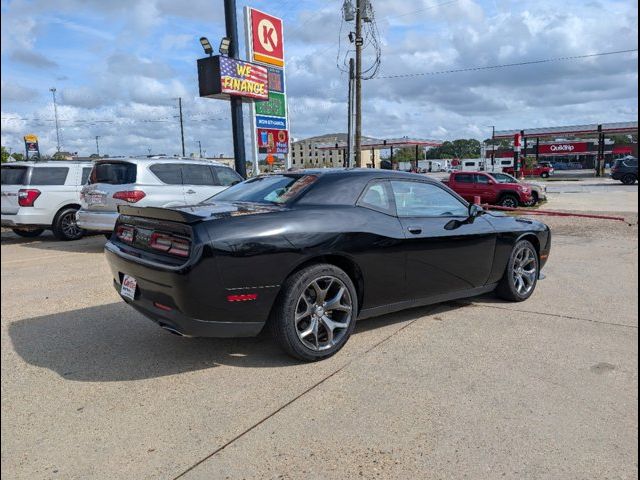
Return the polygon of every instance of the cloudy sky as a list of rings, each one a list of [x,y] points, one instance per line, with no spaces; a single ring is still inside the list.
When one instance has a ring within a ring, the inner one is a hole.
[[[638,120],[637,52],[498,69],[430,75],[407,75],[637,49],[638,9],[635,1],[519,0],[373,0],[382,49],[380,77],[364,82],[364,134],[380,138],[404,136],[444,139],[489,137],[492,125],[502,129]],[[55,153],[56,140],[50,87],[57,88],[62,149],[88,155],[95,152],[95,136],[100,136],[100,152],[112,155],[158,153],[175,154],[181,150],[176,97],[183,97],[187,152],[196,152],[199,139],[207,155],[232,154],[228,103],[198,98],[195,60],[203,55],[197,38],[206,34],[215,45],[224,33],[223,0],[2,0],[2,89],[2,145],[22,151],[21,137],[28,132],[40,136],[42,152]],[[341,0],[253,0],[249,4],[285,19],[290,122],[294,139],[346,130],[347,75],[340,70],[348,55],[348,25],[341,22]]]

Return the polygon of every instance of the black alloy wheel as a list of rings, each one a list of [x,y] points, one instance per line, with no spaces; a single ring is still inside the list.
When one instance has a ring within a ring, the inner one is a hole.
[[[67,241],[76,240],[80,238],[84,235],[84,231],[77,225],[76,218],[76,213],[78,209],[73,207],[62,209],[57,215],[52,226],[52,230],[56,238],[60,240]]]
[[[519,204],[518,198],[513,195],[509,194],[501,198],[499,205],[505,207],[512,208],[516,208],[520,205]]]
[[[502,299],[514,302],[521,302],[526,300],[532,295],[535,290],[539,276],[539,261],[537,252],[532,243],[527,240],[522,240],[517,243],[513,249],[504,275],[496,290],[497,295]]]
[[[14,228],[11,230],[17,235],[24,238],[34,238],[40,236],[44,231],[44,229],[29,229],[31,230]]]
[[[289,355],[304,361],[318,361],[332,356],[344,346],[354,329],[358,307],[357,295],[353,283],[347,274],[336,266],[328,264],[317,264],[303,269],[290,276],[282,287],[281,295],[272,313],[269,323],[274,338]]]
[[[624,185],[632,185],[636,183],[637,179],[637,177],[635,175],[631,174],[627,174],[623,176],[621,180]]]

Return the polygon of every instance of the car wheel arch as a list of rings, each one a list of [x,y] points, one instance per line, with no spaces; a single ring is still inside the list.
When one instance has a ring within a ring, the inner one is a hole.
[[[533,244],[534,247],[536,251],[538,258],[540,261],[540,257],[541,247],[539,239],[535,234],[528,232],[518,237],[514,243],[514,245],[523,240],[526,240]]]
[[[351,258],[345,255],[337,254],[324,254],[305,259],[289,272],[285,278],[289,278],[290,276],[303,269],[316,264],[328,264],[336,266],[345,272],[352,281],[357,293],[358,301],[358,309],[362,311],[362,305],[364,294],[364,277],[358,264]]]
[[[58,216],[60,215],[62,211],[71,208],[75,208],[76,210],[80,210],[82,205],[74,203],[69,203],[71,204],[65,204],[58,208],[54,216],[53,224],[57,221]]]

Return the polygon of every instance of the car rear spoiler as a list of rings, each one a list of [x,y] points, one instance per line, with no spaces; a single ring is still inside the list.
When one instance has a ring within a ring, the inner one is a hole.
[[[118,212],[122,215],[147,218],[159,220],[169,221],[190,224],[196,223],[204,219],[202,216],[193,214],[185,211],[166,208],[150,207],[138,207],[126,205],[120,205],[118,208]]]

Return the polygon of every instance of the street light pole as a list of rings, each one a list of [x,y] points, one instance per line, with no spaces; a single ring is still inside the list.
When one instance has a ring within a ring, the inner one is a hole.
[[[184,133],[183,120],[182,105],[182,101],[181,97],[178,98],[179,106],[179,117],[180,121],[181,139],[182,153],[182,157],[185,157],[185,146]]]
[[[198,140],[199,150],[199,156],[201,159],[203,155],[202,152],[202,147],[201,142],[202,141]]]
[[[99,136],[95,136],[96,144],[97,153],[98,157],[100,157],[99,142]]]
[[[235,163],[235,169],[243,178],[247,178],[246,165],[246,158],[244,138],[244,130],[242,106],[242,100],[233,96],[230,101],[231,103],[232,125]],[[229,53],[229,57],[239,60],[239,40],[237,24],[236,0],[224,0],[226,36],[230,40]]]
[[[54,109],[55,124],[56,128],[57,146],[57,152],[61,151],[60,139],[59,126],[57,108],[56,93],[57,89],[52,87],[50,90],[52,93]]]

